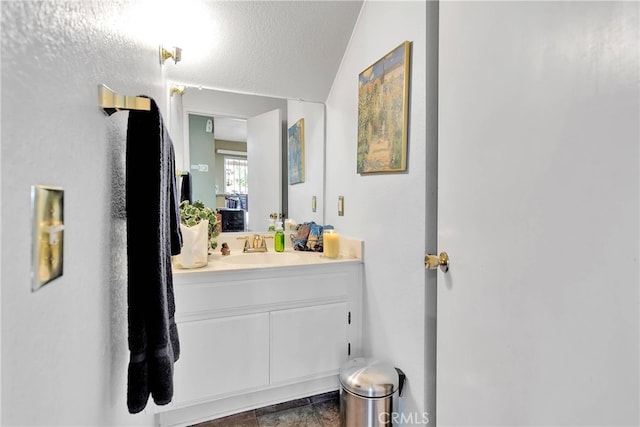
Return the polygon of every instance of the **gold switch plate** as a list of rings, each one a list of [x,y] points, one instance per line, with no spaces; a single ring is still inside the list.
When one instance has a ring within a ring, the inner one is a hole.
[[[32,236],[32,267],[31,271],[32,281],[32,291],[36,291],[46,284],[61,276],[63,272],[63,254],[64,220],[63,204],[64,192],[62,188],[37,185],[32,185],[31,190]]]

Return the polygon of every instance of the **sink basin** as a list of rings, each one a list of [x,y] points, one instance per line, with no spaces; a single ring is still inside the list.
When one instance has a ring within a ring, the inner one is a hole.
[[[293,252],[283,252],[281,253],[273,252],[261,253],[244,253],[225,256],[221,257],[222,262],[239,265],[270,265],[274,266],[287,265],[292,265],[300,263],[301,259],[301,255]]]

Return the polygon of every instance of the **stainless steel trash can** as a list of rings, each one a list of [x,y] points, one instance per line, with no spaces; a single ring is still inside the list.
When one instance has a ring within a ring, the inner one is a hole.
[[[339,378],[341,384],[340,393],[340,411],[341,427],[389,427],[394,425],[393,420],[398,417],[393,415],[398,409],[398,399],[402,392],[406,375],[399,369],[385,363],[366,358],[355,358],[345,363],[340,369]]]

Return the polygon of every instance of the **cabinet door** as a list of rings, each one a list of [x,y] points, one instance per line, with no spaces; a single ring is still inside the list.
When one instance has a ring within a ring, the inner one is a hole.
[[[347,303],[342,303],[332,304],[271,312],[271,383],[274,384],[300,378],[334,374],[338,372],[339,368],[348,358],[347,326]]]
[[[181,357],[175,364],[174,387],[174,403],[179,404],[201,400],[214,396],[230,394],[255,387],[269,385],[269,313],[258,314],[180,323],[178,329],[181,346]]]

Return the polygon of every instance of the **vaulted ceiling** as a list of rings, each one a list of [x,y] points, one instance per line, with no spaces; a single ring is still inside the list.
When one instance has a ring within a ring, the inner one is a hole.
[[[293,1],[215,1],[185,2],[186,8],[182,14],[176,13],[175,25],[182,27],[181,34],[188,32],[195,36],[182,47],[182,60],[176,64],[169,60],[165,65],[166,75],[169,80],[187,85],[283,98],[322,102],[326,100],[358,17],[362,4],[362,0],[324,1],[297,0]]]

